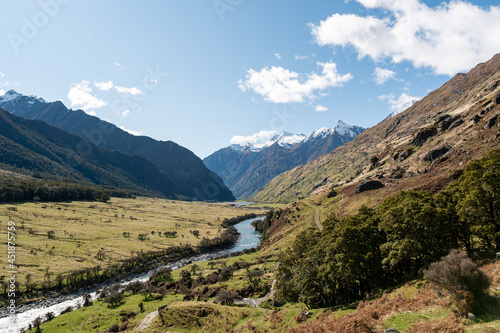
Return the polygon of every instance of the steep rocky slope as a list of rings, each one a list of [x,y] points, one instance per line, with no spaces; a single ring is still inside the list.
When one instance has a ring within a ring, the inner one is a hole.
[[[256,195],[255,200],[265,202],[290,202],[298,198],[329,194],[334,195],[341,191],[342,198],[346,199],[356,197],[357,205],[362,203],[375,204],[403,189],[425,189],[433,191],[439,191],[458,175],[470,159],[479,158],[489,150],[499,147],[500,79],[500,54],[496,54],[490,61],[478,65],[466,74],[458,74],[442,86],[398,115],[388,119],[360,134],[357,138],[326,155],[305,165],[293,169],[275,178]],[[356,189],[363,181],[371,180],[381,189],[356,194]],[[350,211],[353,205],[352,201],[344,200],[340,207],[340,213]]]

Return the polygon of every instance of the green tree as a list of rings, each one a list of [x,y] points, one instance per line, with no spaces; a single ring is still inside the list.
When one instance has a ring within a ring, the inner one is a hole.
[[[453,222],[448,219],[444,210],[436,204],[436,200],[431,193],[424,191],[409,191],[400,193],[394,197],[386,199],[378,209],[380,216],[380,230],[386,233],[387,241],[381,247],[384,258],[382,262],[386,267],[395,270],[397,274],[410,278],[414,277],[422,267],[427,266],[447,253],[456,242],[454,230],[455,226],[449,224]]]
[[[471,230],[472,234],[478,236],[485,244],[488,248],[493,249],[500,250],[500,149],[495,149],[490,152],[480,160],[473,160],[467,166],[464,173],[457,182],[455,188],[455,197],[457,201],[457,212],[459,217],[462,222],[467,224]]]

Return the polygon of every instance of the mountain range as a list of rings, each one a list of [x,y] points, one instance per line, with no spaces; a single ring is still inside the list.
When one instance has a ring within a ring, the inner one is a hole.
[[[487,152],[500,146],[500,53],[487,62],[479,64],[467,73],[459,73],[443,85],[412,105],[402,112],[394,115],[365,131],[353,140],[325,155],[315,160],[281,174],[264,186],[253,199],[263,202],[291,202],[301,197],[335,196],[341,193],[338,211],[339,215],[353,213],[363,204],[374,206],[387,197],[395,195],[401,190],[420,189],[436,192],[441,190],[454,179],[456,179],[471,159],[479,159]],[[378,190],[364,192],[363,189]]]
[[[153,176],[158,178],[158,186],[168,185],[168,190],[159,191],[169,197],[187,200],[205,200],[228,201],[234,200],[234,196],[225,185],[219,176],[205,167],[201,159],[189,150],[171,141],[158,141],[146,136],[134,136],[112,124],[90,115],[81,110],[73,110],[66,108],[62,101],[47,102],[42,98],[34,96],[26,96],[11,90],[0,97],[0,108],[20,117],[31,120],[39,120],[65,131],[78,135],[79,138],[71,137],[75,145],[69,147],[75,152],[85,152],[85,154],[113,155],[117,156],[118,152],[134,157],[138,161],[138,157],[143,157],[137,165],[145,165],[150,161],[149,168],[145,168],[143,173],[155,166],[162,175]],[[35,133],[43,127],[44,135],[54,136],[49,130],[38,123],[24,123],[17,119],[4,115],[3,120],[25,125],[31,133]],[[65,176],[71,173],[77,180],[82,176],[71,170],[61,171],[67,167],[55,167],[54,173],[62,172]],[[55,144],[66,146],[64,140]],[[59,130],[58,135],[64,136]],[[2,158],[1,163],[7,163]],[[44,167],[45,172],[50,170]]]
[[[339,121],[336,127],[332,129],[325,127],[315,131],[309,136],[284,132],[276,135],[266,142],[258,144],[249,143],[235,144],[219,150],[202,160],[208,168],[219,175],[237,198],[250,198],[272,179],[280,174],[293,168],[316,159],[357,137],[366,129]]]

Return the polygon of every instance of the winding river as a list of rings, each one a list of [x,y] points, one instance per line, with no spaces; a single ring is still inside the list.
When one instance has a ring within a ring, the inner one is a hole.
[[[51,312],[57,317],[64,309],[71,307],[76,307],[82,304],[82,294],[89,293],[94,300],[99,292],[103,285],[96,287],[90,287],[75,293],[70,294],[46,300],[36,302],[17,307],[17,313],[14,318],[8,317],[4,317],[0,318],[0,332],[11,333],[18,333],[22,328],[26,328],[38,317],[45,317],[46,313]],[[215,253],[210,253],[183,259],[173,263],[168,264],[162,267],[168,266],[174,269],[181,267],[190,262],[196,262],[208,260],[228,254],[256,247],[259,243],[260,239],[260,234],[254,230],[250,223],[256,220],[262,219],[262,217],[257,217],[240,222],[234,226],[241,235],[239,239],[235,245],[229,249]],[[145,273],[126,278],[118,282],[125,285],[137,280],[142,281],[146,281],[151,275],[154,269]]]

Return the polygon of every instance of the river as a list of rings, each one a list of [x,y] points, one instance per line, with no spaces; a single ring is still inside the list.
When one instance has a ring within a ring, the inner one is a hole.
[[[22,328],[26,328],[38,317],[45,318],[46,313],[51,312],[57,317],[62,311],[70,306],[74,308],[82,304],[82,294],[89,293],[93,300],[97,298],[97,294],[104,285],[100,285],[98,288],[92,287],[70,294],[17,307],[17,313],[14,318],[8,317],[0,318],[0,333],[18,333]],[[256,247],[259,243],[260,239],[260,233],[256,232],[251,225],[253,221],[261,219],[263,217],[257,217],[240,222],[234,226],[241,235],[239,239],[235,245],[229,249],[215,253],[210,253],[184,259],[157,268],[161,268],[167,266],[176,269],[183,266],[189,262],[196,262],[208,260],[228,254]],[[126,278],[118,282],[125,285],[137,280],[142,281],[146,281],[151,275],[154,269],[145,273]]]

